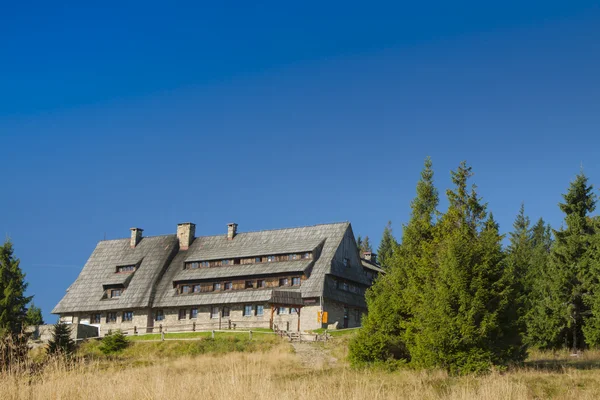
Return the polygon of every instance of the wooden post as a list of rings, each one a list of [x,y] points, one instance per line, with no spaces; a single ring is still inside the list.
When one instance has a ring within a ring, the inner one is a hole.
[[[165,333],[163,332],[161,332],[161,341],[164,341],[165,339]]]
[[[159,324],[159,332],[162,333],[163,332],[163,328],[162,324]]]
[[[215,339],[215,330],[212,330],[212,339]]]
[[[134,331],[134,335],[137,335],[137,328],[138,327],[134,326],[134,330],[132,331]]]
[[[270,324],[270,328],[272,331],[273,327],[274,313],[275,309],[274,305],[271,305],[271,309]]]
[[[300,317],[301,307],[299,307],[297,308],[298,322],[298,332],[300,332]]]
[[[231,330],[231,320],[228,320],[228,329]]]
[[[195,320],[192,324],[192,331],[195,332],[196,330],[196,324]]]
[[[219,310],[219,330],[223,329],[221,328],[222,318],[222,307],[220,307]]]
[[[251,342],[252,338],[252,332],[250,329],[249,334],[249,339]]]

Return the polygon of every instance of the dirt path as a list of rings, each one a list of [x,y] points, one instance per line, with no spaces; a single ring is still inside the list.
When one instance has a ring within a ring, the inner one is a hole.
[[[330,354],[328,350],[324,349],[316,343],[291,342],[292,345],[300,361],[304,366],[314,368],[321,368],[336,364],[338,360]]]

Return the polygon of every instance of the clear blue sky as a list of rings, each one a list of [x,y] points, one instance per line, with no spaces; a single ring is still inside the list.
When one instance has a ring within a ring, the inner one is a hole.
[[[5,3],[0,14],[0,131],[2,154],[2,194],[0,198],[0,233],[10,235],[36,301],[48,321],[56,320],[48,313],[76,277],[99,239],[127,237],[131,226],[143,227],[147,235],[175,233],[177,222],[195,221],[198,235],[225,234],[227,222],[237,222],[241,231],[265,229],[349,220],[357,234],[370,236],[377,245],[385,223],[392,219],[397,235],[406,219],[424,157],[431,155],[441,193],[450,186],[449,171],[465,159],[474,167],[476,185],[506,233],[523,200],[533,221],[541,216],[558,228],[562,220],[557,204],[582,163],[592,182],[600,185],[600,6],[591,1],[574,1],[480,2],[398,2],[392,3],[313,2],[199,2],[167,6],[168,2],[102,3],[102,7],[62,3]]]

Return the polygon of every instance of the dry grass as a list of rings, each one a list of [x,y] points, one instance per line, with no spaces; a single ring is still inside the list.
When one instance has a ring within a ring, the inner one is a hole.
[[[600,353],[587,353],[577,359],[565,354],[534,354],[531,361],[524,367],[504,374],[494,373],[481,377],[450,377],[442,371],[421,372],[405,371],[391,373],[373,370],[361,371],[352,370],[342,361],[332,364],[325,363],[318,366],[303,366],[287,344],[281,344],[263,352],[241,353],[237,352],[215,355],[186,356],[167,359],[151,356],[126,363],[101,360],[74,363],[70,366],[55,362],[47,366],[45,370],[33,376],[13,375],[0,376],[0,397],[7,400],[26,399],[177,399],[185,398],[218,399],[257,399],[266,398],[312,400],[322,398],[330,400],[379,399],[525,399],[545,398],[568,399],[600,399]]]

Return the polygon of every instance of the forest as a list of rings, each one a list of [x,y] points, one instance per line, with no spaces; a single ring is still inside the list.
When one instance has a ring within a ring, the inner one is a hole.
[[[569,349],[574,353],[600,345],[600,218],[593,215],[597,199],[593,186],[582,170],[569,185],[559,206],[565,218],[560,228],[552,228],[541,218],[532,224],[523,204],[505,241],[491,212],[472,181],[473,169],[464,161],[451,174],[453,187],[445,192],[449,207],[443,212],[439,210],[440,193],[435,186],[432,160],[427,158],[411,206],[410,220],[402,228],[401,239],[397,241],[392,234],[391,224],[385,227],[378,253],[380,262],[387,273],[379,278],[367,293],[368,314],[363,321],[363,328],[350,344],[349,359],[354,366],[377,364],[400,365],[430,369],[444,369],[453,374],[468,374],[523,363],[531,349],[548,350]],[[359,247],[365,251],[364,239]]]

